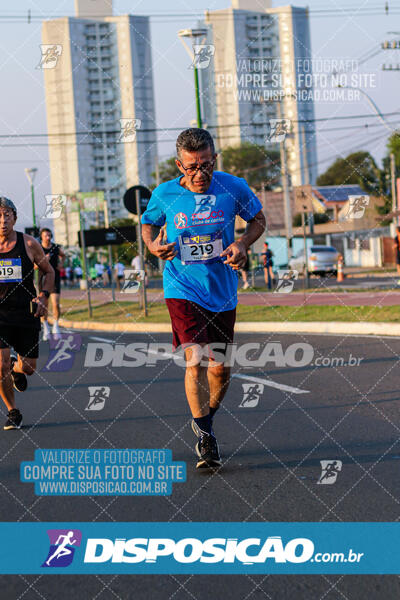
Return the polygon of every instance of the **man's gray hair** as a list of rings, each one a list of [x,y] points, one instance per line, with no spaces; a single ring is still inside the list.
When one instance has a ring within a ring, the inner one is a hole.
[[[213,138],[207,130],[199,128],[190,128],[181,132],[178,137],[176,143],[176,149],[178,158],[180,158],[180,154],[181,150],[185,150],[189,152],[204,150],[209,147],[213,155],[215,152],[215,148]]]
[[[16,219],[17,217],[17,210],[15,204],[9,199],[3,196],[0,196],[0,208],[10,208],[13,212]]]

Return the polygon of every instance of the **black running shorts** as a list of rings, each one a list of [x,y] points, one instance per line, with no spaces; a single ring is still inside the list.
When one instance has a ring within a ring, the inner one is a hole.
[[[40,330],[35,328],[25,327],[18,327],[6,325],[0,323],[0,349],[11,347],[22,357],[31,358],[38,358],[39,354],[39,336]]]

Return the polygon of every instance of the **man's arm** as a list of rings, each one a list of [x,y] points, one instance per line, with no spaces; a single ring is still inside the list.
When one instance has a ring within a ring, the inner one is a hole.
[[[48,299],[44,293],[46,290],[49,294],[53,292],[55,276],[54,271],[47,258],[40,244],[32,236],[24,236],[28,253],[34,263],[40,271],[39,278],[42,277],[41,291],[35,300],[38,306],[35,315],[37,317],[45,316],[47,309]]]
[[[244,234],[240,238],[230,245],[221,253],[220,257],[227,256],[229,257],[224,262],[224,264],[228,264],[233,270],[239,270],[243,268],[246,263],[247,257],[247,249],[262,235],[265,230],[266,224],[265,216],[261,209],[247,224]]]
[[[57,268],[61,267],[66,257],[66,256],[61,246],[59,246],[58,261]]]
[[[164,231],[161,227],[149,224],[142,224],[142,238],[151,253],[163,260],[172,260],[177,254],[175,249],[176,243],[163,244],[164,236]]]

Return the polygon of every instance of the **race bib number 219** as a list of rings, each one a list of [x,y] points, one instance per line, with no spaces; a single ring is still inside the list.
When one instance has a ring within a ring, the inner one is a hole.
[[[222,251],[223,251],[222,236],[219,232],[214,234],[207,234],[192,236],[183,235],[179,239],[179,243],[180,247],[182,264],[204,264],[215,260],[219,258]]]
[[[0,260],[0,283],[4,282],[5,283],[18,282],[22,282],[22,266],[20,258],[13,258],[9,259],[4,259]]]

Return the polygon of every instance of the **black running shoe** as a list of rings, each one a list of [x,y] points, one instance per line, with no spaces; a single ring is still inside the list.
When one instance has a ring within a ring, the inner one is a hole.
[[[6,430],[19,429],[21,428],[22,420],[22,415],[18,409],[12,409],[12,410],[8,412],[8,417],[3,429]]]
[[[23,373],[14,372],[13,368],[15,363],[18,361],[15,357],[11,357],[11,375],[13,382],[13,386],[16,390],[20,392],[24,392],[27,388],[27,378],[25,374]]]
[[[208,468],[217,467],[221,466],[221,462],[218,445],[215,436],[207,434],[203,434],[199,439],[195,447],[198,458],[196,468]]]

